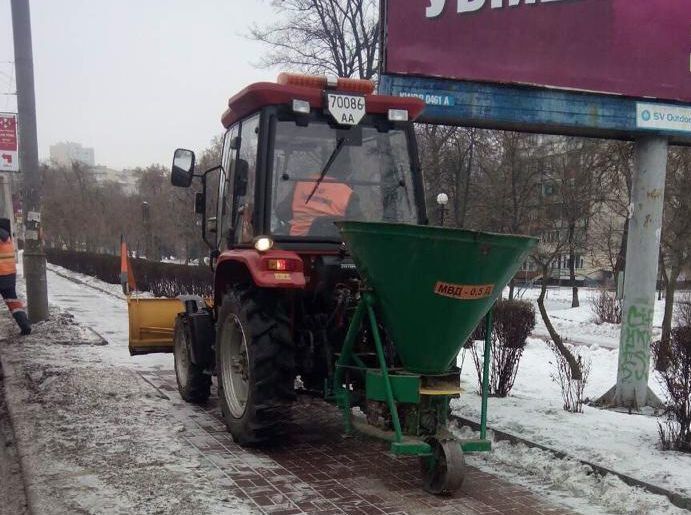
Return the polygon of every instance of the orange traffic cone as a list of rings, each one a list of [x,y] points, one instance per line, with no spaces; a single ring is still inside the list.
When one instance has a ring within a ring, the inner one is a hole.
[[[128,295],[137,289],[133,271],[129,258],[127,249],[127,245],[123,235],[121,235],[121,244],[120,248],[121,258],[121,262],[120,279],[124,295]]]

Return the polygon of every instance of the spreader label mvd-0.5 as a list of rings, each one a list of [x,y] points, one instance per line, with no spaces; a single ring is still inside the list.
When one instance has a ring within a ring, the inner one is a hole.
[[[463,285],[448,283],[439,281],[435,284],[434,293],[438,295],[463,300],[469,300],[485,298],[491,296],[494,288],[494,284],[484,285]]]

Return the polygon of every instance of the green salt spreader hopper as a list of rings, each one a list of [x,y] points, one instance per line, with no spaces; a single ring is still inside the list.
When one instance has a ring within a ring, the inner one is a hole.
[[[364,284],[337,363],[329,396],[343,411],[346,434],[354,429],[391,441],[391,452],[401,455],[415,455],[421,458],[425,490],[436,494],[452,492],[460,487],[464,477],[463,452],[490,450],[490,443],[486,438],[486,420],[490,356],[491,316],[486,317],[487,330],[485,342],[480,439],[458,442],[447,430],[451,399],[460,395],[457,355],[478,324],[488,313],[505,286],[518,270],[538,240],[534,238],[425,226],[344,221],[337,224]],[[353,406],[359,406],[366,417],[354,416]]]

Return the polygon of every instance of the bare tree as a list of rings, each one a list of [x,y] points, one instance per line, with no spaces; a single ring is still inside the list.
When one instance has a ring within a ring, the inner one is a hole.
[[[691,151],[687,148],[673,148],[670,152],[669,162],[666,179],[665,205],[663,216],[663,225],[661,243],[661,269],[666,292],[661,341],[658,357],[657,369],[664,370],[670,357],[670,343],[675,295],[678,279],[684,268],[688,266],[691,255],[691,204],[689,200],[691,196]]]
[[[592,239],[587,237],[591,220],[604,203],[608,189],[604,181],[608,177],[604,165],[604,144],[597,140],[578,138],[560,138],[556,140],[561,150],[552,154],[551,160],[560,198],[562,223],[567,231],[569,279],[572,290],[572,307],[580,306],[575,273],[577,262],[582,255],[588,252],[588,247]]]
[[[547,312],[545,301],[548,283],[552,276],[555,260],[569,248],[569,242],[563,230],[560,217],[555,215],[560,206],[553,204],[542,203],[534,212],[532,234],[541,234],[541,241],[531,255],[541,275],[541,290],[537,300],[538,309],[552,341],[555,347],[567,362],[570,369],[571,378],[578,381],[583,377],[580,364],[564,343],[563,339],[552,323]]]
[[[446,126],[425,124],[416,126],[420,152],[420,159],[427,198],[427,203],[430,208],[429,213],[432,223],[441,224],[441,212],[436,206],[435,199],[438,193],[444,192],[454,198],[453,185],[453,175],[451,169],[451,159],[452,147],[450,143],[457,128]]]
[[[607,141],[600,143],[598,187],[601,204],[589,223],[587,249],[591,262],[610,274],[615,285],[619,274],[624,271],[631,199],[631,172],[633,168],[633,146],[630,142]]]
[[[269,51],[259,64],[265,67],[282,67],[320,74],[328,73],[341,77],[373,78],[377,74],[379,37],[378,4],[377,0],[275,0],[273,4],[283,16],[272,25],[251,27],[250,38],[268,45]]]
[[[46,244],[51,247],[102,253],[118,253],[120,234],[125,235],[131,247],[139,256],[148,245],[148,258],[156,260],[169,255],[187,261],[202,257],[207,249],[201,238],[197,216],[194,212],[194,188],[176,188],[171,185],[168,169],[158,165],[130,170],[129,173],[137,177],[137,187],[134,193],[125,192],[120,184],[97,178],[92,169],[78,162],[69,166],[45,165],[42,170],[45,194],[43,200],[44,209],[43,222]],[[201,170],[220,163],[221,138],[216,138],[202,154],[198,162]],[[147,206],[147,217],[145,221],[143,206],[145,201]]]
[[[458,128],[452,141],[454,149],[454,174],[455,178],[454,185],[454,218],[458,227],[466,227],[468,213],[474,205],[474,198],[470,195],[475,185],[473,180],[477,166],[478,156],[482,153],[487,137],[487,131],[474,128]]]
[[[472,225],[480,229],[516,234],[528,234],[532,227],[531,222],[535,212],[536,204],[540,202],[545,144],[541,136],[514,132],[488,131],[486,135],[486,141],[480,141],[476,147],[478,174],[475,195],[478,200],[478,206],[472,217],[476,221]],[[509,298],[514,298],[515,281],[513,278],[509,284]]]

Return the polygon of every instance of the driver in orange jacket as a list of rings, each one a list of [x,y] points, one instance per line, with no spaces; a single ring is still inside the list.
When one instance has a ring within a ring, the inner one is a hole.
[[[18,297],[16,291],[16,273],[15,250],[11,234],[11,227],[9,219],[4,218],[0,218],[0,293],[12,315],[19,326],[22,335],[27,335],[31,333],[31,326],[26,313],[23,302]]]
[[[307,179],[297,180],[292,193],[278,206],[277,210],[282,219],[291,221],[289,235],[294,236],[338,236],[338,232],[332,221],[343,219],[358,219],[362,215],[358,196],[348,183],[351,173],[347,166],[335,164],[315,190],[317,175]]]

